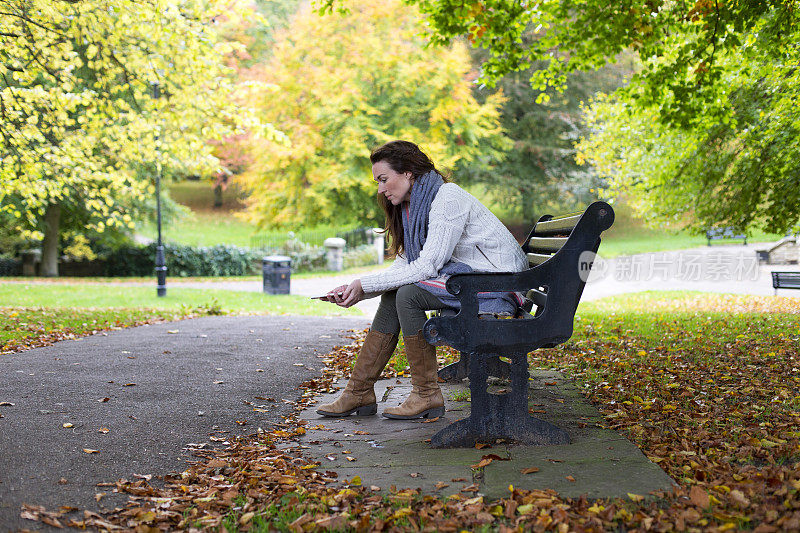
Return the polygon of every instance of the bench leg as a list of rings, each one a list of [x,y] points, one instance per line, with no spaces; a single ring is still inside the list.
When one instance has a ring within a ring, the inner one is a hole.
[[[461,352],[459,360],[442,368],[438,372],[438,377],[447,382],[459,382],[468,376],[469,370],[469,353]]]
[[[491,442],[497,439],[507,439],[521,444],[540,445],[568,444],[570,440],[566,431],[550,423],[530,416],[528,410],[529,374],[527,364],[527,354],[513,354],[511,370],[512,391],[504,395],[490,394],[487,389],[488,367],[487,358],[478,354],[470,354],[471,360],[469,367],[471,398],[471,413],[468,418],[458,421],[442,429],[432,437],[431,444],[433,448],[471,447],[480,442]]]
[[[465,352],[461,352],[460,359],[456,362],[446,366],[438,371],[438,377],[447,382],[459,382],[468,377],[470,364],[470,354]],[[488,375],[503,379],[510,379],[511,373],[511,365],[501,360],[498,356],[486,358],[488,367]]]

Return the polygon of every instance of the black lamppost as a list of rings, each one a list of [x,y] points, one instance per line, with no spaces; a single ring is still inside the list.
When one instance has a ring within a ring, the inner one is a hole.
[[[157,211],[157,242],[155,263],[155,267],[157,279],[157,296],[162,297],[166,296],[166,280],[167,268],[165,262],[164,248],[162,242],[161,206],[160,193],[160,184],[162,171],[160,149],[160,125],[156,129],[155,139],[156,161],[156,189]],[[160,85],[156,82],[152,82],[152,94],[154,99],[160,98]]]

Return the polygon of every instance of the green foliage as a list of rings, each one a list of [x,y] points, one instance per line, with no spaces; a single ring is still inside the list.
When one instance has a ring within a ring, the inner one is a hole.
[[[255,134],[276,135],[270,126],[263,126],[242,102],[265,88],[254,82],[239,87],[232,79],[233,70],[225,64],[226,57],[237,49],[237,45],[220,39],[213,25],[216,15],[248,11],[243,2],[223,0],[188,0],[178,4],[157,0],[142,3],[130,0],[55,2],[43,0],[3,0],[0,21],[0,159],[0,207],[15,218],[18,227],[35,233],[43,229],[40,219],[50,205],[60,206],[65,225],[102,232],[107,228],[130,228],[143,200],[153,194],[152,178],[160,165],[166,175],[214,171],[219,164],[205,141],[249,129]],[[151,82],[159,84],[162,98],[151,98]]]
[[[377,3],[358,0],[349,14],[327,16],[322,20],[307,9],[301,10],[285,31],[280,32],[270,61],[252,75],[281,87],[279,92],[260,101],[262,121],[273,123],[288,135],[292,146],[264,143],[254,145],[256,161],[241,180],[250,192],[248,216],[257,225],[285,227],[292,224],[348,223],[382,224],[384,218],[377,205],[368,156],[370,149],[391,139],[404,138],[418,142],[441,168],[452,168],[460,162],[477,161],[480,156],[490,165],[507,145],[499,126],[497,109],[501,96],[491,96],[485,104],[477,104],[470,91],[470,61],[463,43],[444,48],[427,48],[418,33],[421,26],[416,12],[395,0]]]
[[[0,257],[0,276],[17,276],[21,274],[22,270],[22,264],[21,260],[14,258],[4,257]]]
[[[477,47],[488,49],[489,56],[482,68],[482,80],[492,84],[508,73],[539,64],[530,79],[534,88],[544,91],[549,87],[563,88],[569,72],[596,70],[625,50],[634,50],[642,60],[642,69],[634,81],[635,86],[644,88],[641,97],[646,104],[660,107],[660,120],[675,123],[690,123],[698,116],[720,116],[727,113],[717,101],[717,95],[725,89],[724,68],[717,63],[721,57],[742,45],[745,35],[757,33],[758,39],[750,44],[756,53],[769,56],[796,41],[792,36],[798,24],[798,6],[795,0],[745,0],[734,2],[703,0],[676,2],[661,0],[610,2],[603,0],[590,0],[578,3],[565,0],[535,3],[512,0],[405,0],[407,4],[417,6],[425,16],[430,27],[429,38],[433,44],[443,44],[464,35]],[[321,0],[317,6],[323,12],[348,4],[340,0]]]
[[[345,269],[358,267],[377,263],[377,254],[375,246],[371,244],[367,244],[355,248],[351,250],[347,250],[344,254],[343,261]]]
[[[675,1],[658,0],[611,2],[604,0],[536,2],[518,2],[514,0],[405,0],[421,10],[431,27],[430,42],[443,44],[464,35],[477,47],[488,49],[489,56],[482,66],[483,80],[492,85],[510,72],[532,68],[530,81],[541,102],[550,97],[549,88],[564,89],[570,73],[594,70],[633,51],[639,67],[629,86],[616,92],[617,107],[597,108],[597,118],[611,124],[606,130],[619,137],[588,145],[585,160],[610,167],[612,158],[623,176],[609,175],[619,184],[627,184],[644,212],[661,222],[683,218],[697,229],[710,225],[745,227],[761,226],[771,231],[784,231],[800,219],[800,188],[798,184],[797,85],[800,6],[796,0],[744,0],[732,2],[705,0]],[[324,12],[344,3],[339,0],[321,0],[319,9]]]
[[[258,261],[260,261],[262,254],[246,248],[224,245],[218,245],[210,247],[198,247],[166,244],[164,247],[168,276],[186,277],[191,276],[238,276],[256,273]],[[153,273],[156,244],[153,243],[144,247],[126,246],[105,253],[106,267],[106,276],[145,276]]]
[[[501,205],[506,220],[519,220],[529,223],[544,213],[565,212],[579,209],[596,199],[601,180],[590,166],[577,164],[574,143],[587,132],[581,105],[599,92],[607,92],[621,86],[624,75],[633,71],[629,61],[618,67],[608,66],[596,72],[570,74],[567,87],[562,94],[550,88],[546,93],[551,97],[541,102],[536,99],[537,91],[530,86],[529,77],[536,67],[523,71],[508,74],[498,81],[496,89],[492,91],[481,86],[474,89],[478,98],[499,92],[506,97],[501,109],[501,125],[513,143],[502,160],[489,170],[467,166],[458,170],[456,175],[467,177],[471,183],[479,183],[485,185],[490,197]]]
[[[597,99],[589,110],[589,120],[594,132],[578,146],[582,157],[610,178],[610,190],[615,194],[626,193],[638,211],[655,223],[668,223],[691,226],[698,234],[708,227],[762,228],[767,231],[782,234],[797,226],[800,216],[800,158],[800,112],[796,102],[800,99],[800,48],[796,44],[784,48],[779,55],[762,57],[754,44],[760,37],[747,35],[741,49],[717,59],[726,91],[720,95],[720,102],[729,112],[724,121],[711,116],[697,117],[690,126],[680,128],[660,121],[662,110],[656,107],[641,107],[642,89]],[[795,43],[800,42],[800,30],[793,34]]]

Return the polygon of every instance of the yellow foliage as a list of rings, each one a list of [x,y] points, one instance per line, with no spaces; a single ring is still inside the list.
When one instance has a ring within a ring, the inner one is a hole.
[[[348,3],[349,14],[318,15],[307,8],[300,11],[287,29],[278,33],[270,62],[251,70],[252,78],[281,88],[277,93],[264,94],[258,102],[260,121],[271,123],[286,134],[291,144],[259,141],[254,142],[255,165],[240,180],[251,194],[246,218],[262,226],[348,222],[381,223],[383,218],[378,209],[368,156],[372,148],[398,137],[418,143],[441,169],[495,154],[492,147],[503,143],[498,108],[503,96],[495,96],[480,105],[471,94],[471,62],[463,42],[447,47],[425,47],[418,11],[398,0],[379,2],[357,0]]]

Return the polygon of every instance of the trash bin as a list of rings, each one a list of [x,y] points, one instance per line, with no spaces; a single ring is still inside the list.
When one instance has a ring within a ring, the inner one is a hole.
[[[33,249],[29,250],[21,251],[22,267],[22,276],[36,276],[38,272],[38,267],[41,261],[41,249]]]
[[[269,294],[290,294],[291,258],[286,256],[279,256],[268,256],[263,258],[263,292]]]

